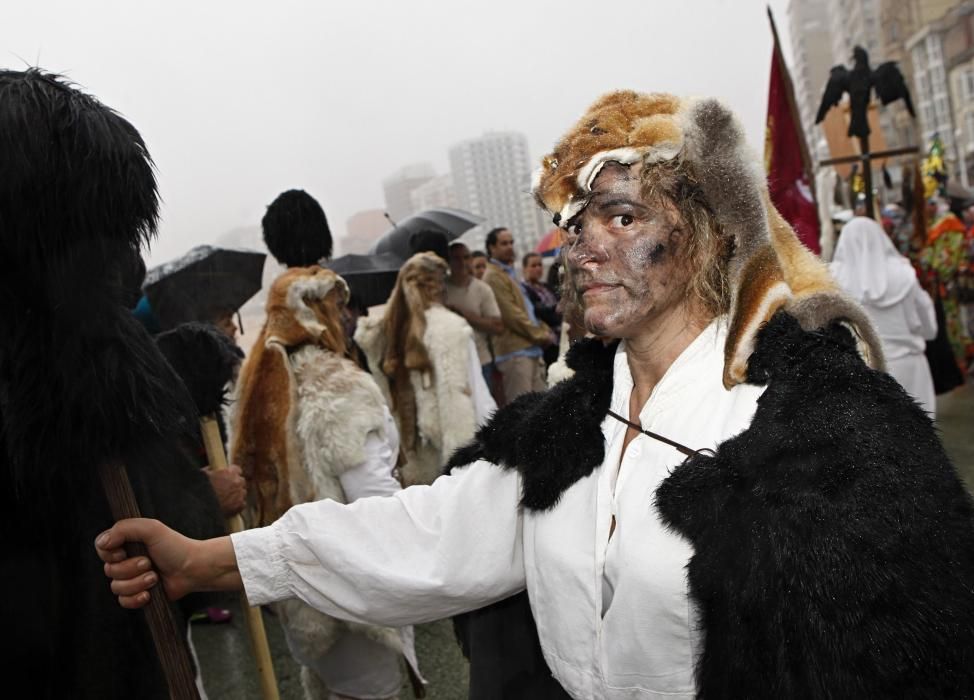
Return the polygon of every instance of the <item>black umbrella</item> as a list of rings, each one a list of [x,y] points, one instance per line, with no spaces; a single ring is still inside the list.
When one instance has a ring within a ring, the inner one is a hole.
[[[449,208],[436,208],[423,211],[396,224],[393,229],[379,238],[370,250],[370,254],[395,253],[403,263],[411,254],[409,242],[411,236],[421,231],[438,231],[444,233],[448,240],[453,240],[480,223],[486,221],[483,217],[461,210]]]
[[[265,254],[248,250],[221,248],[203,245],[195,247],[182,257],[152,269],[147,274],[143,289],[164,331],[186,322],[212,322],[229,313],[235,312],[249,299],[261,289]]]
[[[395,253],[382,253],[373,255],[364,255],[350,254],[339,257],[325,263],[325,267],[332,270],[345,279],[353,295],[366,307],[374,306],[386,303],[394,287],[403,259]]]

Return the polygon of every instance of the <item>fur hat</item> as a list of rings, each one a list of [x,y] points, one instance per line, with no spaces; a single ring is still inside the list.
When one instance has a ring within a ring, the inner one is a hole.
[[[297,466],[298,454],[291,435],[297,398],[295,384],[288,359],[289,353],[307,344],[319,345],[341,356],[345,354],[345,342],[340,313],[349,295],[345,281],[332,271],[316,266],[289,269],[273,282],[268,295],[266,321],[241,370],[238,382],[238,405],[234,423],[231,457],[252,485],[257,524],[265,525],[274,521],[293,504],[291,480],[300,476]]]
[[[279,262],[288,267],[316,266],[321,260],[330,258],[332,253],[332,238],[325,214],[319,203],[303,190],[288,190],[277,197],[268,207],[262,221],[263,237],[268,249]]]
[[[534,179],[534,197],[551,214],[555,224],[567,228],[570,221],[587,205],[595,179],[605,164],[615,162],[627,165],[639,162],[648,165],[677,160],[691,171],[725,236],[734,243],[727,270],[731,287],[730,325],[725,352],[724,384],[727,388],[744,381],[757,330],[779,309],[785,308],[808,330],[817,329],[836,319],[849,324],[861,341],[860,348],[869,364],[880,369],[883,363],[879,339],[861,308],[842,294],[823,263],[801,243],[770,202],[762,165],[746,146],[743,129],[729,109],[714,99],[686,99],[666,94],[643,94],[622,90],[600,98],[544,159]]]
[[[234,377],[244,357],[243,351],[228,335],[211,324],[190,322],[178,326],[157,336],[155,340],[170,366],[174,369],[188,390],[201,417],[218,413],[226,403],[227,387]]]

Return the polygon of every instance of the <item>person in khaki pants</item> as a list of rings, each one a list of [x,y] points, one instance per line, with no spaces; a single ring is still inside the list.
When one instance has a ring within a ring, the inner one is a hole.
[[[515,258],[512,233],[506,228],[498,228],[487,233],[486,244],[489,261],[484,280],[492,289],[499,308],[504,326],[503,332],[493,338],[493,348],[496,364],[503,377],[505,399],[509,403],[520,395],[533,391],[543,391],[546,387],[542,348],[555,342],[555,336],[547,325],[537,320],[533,306],[527,298],[515,276],[513,265]]]

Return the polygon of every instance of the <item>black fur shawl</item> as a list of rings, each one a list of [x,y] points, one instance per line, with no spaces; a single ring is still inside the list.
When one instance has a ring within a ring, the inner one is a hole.
[[[705,642],[697,669],[698,693],[701,698],[964,697],[974,696],[974,524],[971,501],[944,452],[929,418],[890,376],[867,368],[855,351],[850,334],[839,325],[817,332],[804,332],[792,317],[780,311],[762,330],[749,365],[749,382],[767,385],[750,428],[720,445],[714,456],[697,455],[675,468],[654,496],[662,519],[692,542],[695,553],[687,567],[691,593],[700,610]],[[590,342],[575,347],[569,360],[577,375],[544,394],[525,396],[500,412],[450,463],[455,466],[482,458],[523,473],[523,506],[539,511],[554,506],[566,488],[602,463],[604,447],[600,426],[610,402],[613,348]],[[477,633],[475,616],[466,637]]]

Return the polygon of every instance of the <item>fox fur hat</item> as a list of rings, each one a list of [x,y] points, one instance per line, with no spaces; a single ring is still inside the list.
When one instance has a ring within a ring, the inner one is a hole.
[[[542,161],[534,179],[533,190],[538,203],[552,215],[554,223],[567,229],[573,218],[587,206],[594,181],[607,163],[652,165],[675,161],[692,175],[731,249],[727,272],[730,286],[730,313],[723,379],[726,388],[744,382],[757,331],[780,308],[794,315],[806,330],[818,329],[832,321],[844,322],[853,330],[860,342],[860,350],[871,367],[882,368],[883,360],[878,337],[862,309],[842,293],[823,263],[802,244],[769,200],[764,172],[759,161],[746,145],[743,129],[731,111],[715,99],[688,99],[666,94],[644,94],[621,90],[600,98]]]
[[[341,309],[348,300],[349,292],[346,282],[332,271],[317,266],[289,268],[273,282],[268,295],[266,321],[240,372],[237,389],[237,406],[233,422],[231,458],[240,465],[251,486],[256,525],[268,525],[297,501],[293,496],[298,485],[290,482],[301,478],[302,470],[298,467],[299,449],[292,441],[297,391],[288,356],[301,347],[311,343],[344,357],[346,346],[341,321]]]

